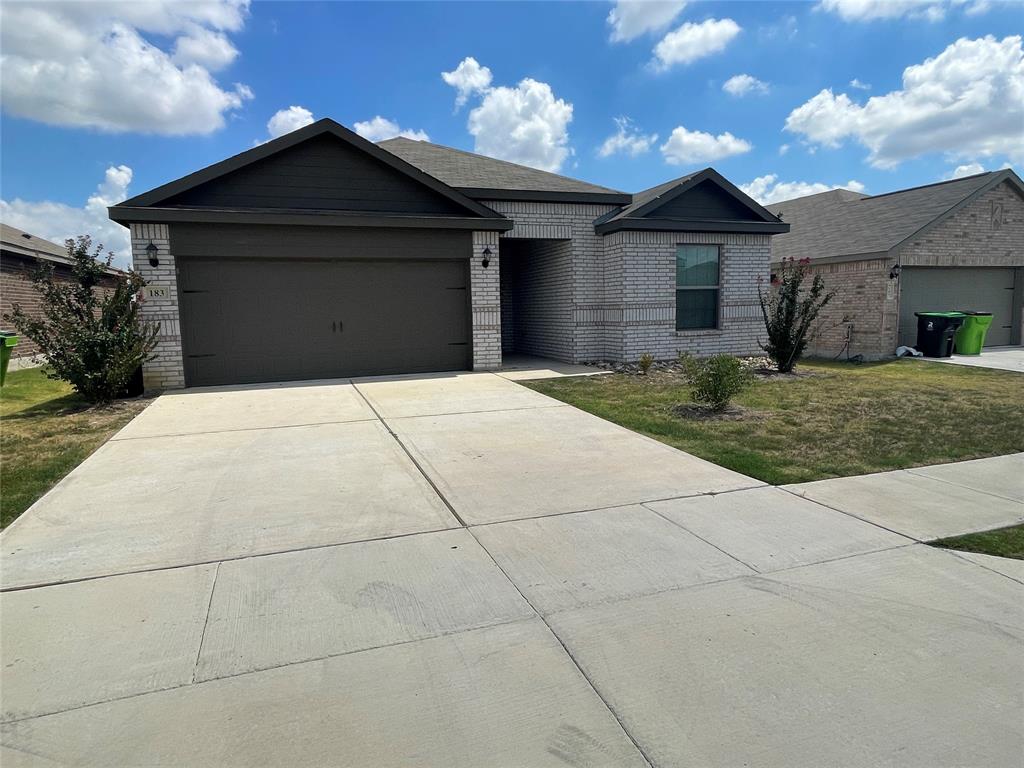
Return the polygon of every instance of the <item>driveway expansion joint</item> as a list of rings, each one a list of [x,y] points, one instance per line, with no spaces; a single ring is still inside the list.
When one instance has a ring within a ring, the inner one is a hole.
[[[369,417],[354,419],[346,419],[295,424],[284,424],[272,426],[244,427],[225,429],[177,433],[167,433],[121,437],[116,434],[107,441],[109,442],[125,442],[155,439],[180,438],[203,435],[275,430],[312,427],[341,424],[374,422],[376,419]]]

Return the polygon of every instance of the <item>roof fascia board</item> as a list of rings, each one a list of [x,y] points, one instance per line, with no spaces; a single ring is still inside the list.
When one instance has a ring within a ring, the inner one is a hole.
[[[417,181],[452,201],[484,218],[501,218],[499,214],[421,170],[332,120],[326,118],[214,164],[125,201],[121,205],[132,207],[153,206],[166,199],[259,161],[321,135],[330,134]]]
[[[909,243],[931,230],[960,210],[974,202],[981,196],[1004,182],[1009,182],[1018,194],[1024,197],[1024,182],[1009,168],[996,173],[989,182],[968,195],[910,235],[893,245],[888,253],[896,255]]]
[[[790,224],[783,222],[771,222],[720,220],[696,220],[641,218],[628,217],[630,218],[616,219],[595,225],[595,233],[602,235],[609,234],[619,231],[667,231],[690,232],[709,232],[767,234],[780,234],[789,232]]]
[[[459,229],[485,231],[508,231],[515,225],[512,221],[503,217],[496,218],[411,216],[378,214],[350,214],[335,212],[243,210],[226,210],[199,208],[179,208],[137,207],[122,204],[108,208],[109,218],[124,225],[131,223],[173,223],[177,222],[247,224],[270,224],[316,226],[446,229]]]
[[[489,188],[465,187],[456,187],[459,191],[468,196],[477,200],[541,202],[564,203],[578,203],[624,205],[631,201],[631,196],[624,193],[581,192],[555,191],[539,191]]]

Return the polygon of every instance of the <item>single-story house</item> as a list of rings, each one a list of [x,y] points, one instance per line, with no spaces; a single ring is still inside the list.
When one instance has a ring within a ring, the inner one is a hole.
[[[45,263],[53,265],[56,280],[71,281],[71,262],[65,247],[5,224],[0,224],[0,318],[6,317],[18,304],[29,316],[38,317],[42,313],[40,295],[31,282],[31,277],[41,264]],[[12,358],[27,358],[39,353],[38,347],[28,338],[21,336],[12,351]],[[100,289],[113,289],[124,274],[110,267],[100,281]],[[0,326],[6,331],[14,331],[7,321],[0,320]]]
[[[109,208],[110,218],[130,228],[135,267],[149,283],[141,312],[161,327],[156,359],[144,369],[147,389],[428,371],[497,369],[507,355],[526,354],[568,362],[634,360],[645,353],[665,359],[680,353],[755,353],[759,327],[758,282],[768,277],[771,237],[790,228],[710,168],[634,195],[523,166],[404,137],[373,144],[330,119],[322,120]]]
[[[1024,288],[1024,185],[1014,171],[1007,169],[874,196],[841,189],[768,205],[768,209],[791,225],[791,231],[773,239],[773,268],[783,259],[810,260],[812,272],[822,275],[826,286],[839,292],[821,316],[819,330],[808,346],[811,353],[821,356],[855,356],[877,359],[894,354],[897,345],[915,345],[918,311],[965,310],[991,312],[994,316],[986,337],[986,346],[1021,344]]]

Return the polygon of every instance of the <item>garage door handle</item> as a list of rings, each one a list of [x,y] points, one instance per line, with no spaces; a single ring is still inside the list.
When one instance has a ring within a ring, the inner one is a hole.
[[[339,332],[343,332],[343,321],[339,320],[337,322],[338,330]]]

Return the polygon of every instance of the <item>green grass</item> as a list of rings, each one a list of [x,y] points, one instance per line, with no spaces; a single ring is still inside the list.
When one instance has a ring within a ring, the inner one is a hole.
[[[949,538],[933,542],[931,545],[957,550],[1024,560],[1024,525],[1014,526],[990,531]]]
[[[705,459],[772,484],[784,484],[1000,455],[1024,450],[1024,377],[1017,373],[904,360],[860,365],[824,362],[805,362],[797,369],[812,376],[763,379],[733,401],[747,410],[747,415],[737,420],[699,420],[675,414],[672,407],[691,401],[685,382],[676,374],[658,373],[645,377],[618,374],[524,382],[529,387]]]
[[[4,386],[0,391],[0,527],[5,527],[147,405],[149,400],[136,399],[120,401],[104,406],[89,406],[64,383],[47,379],[40,368],[9,372]]]

